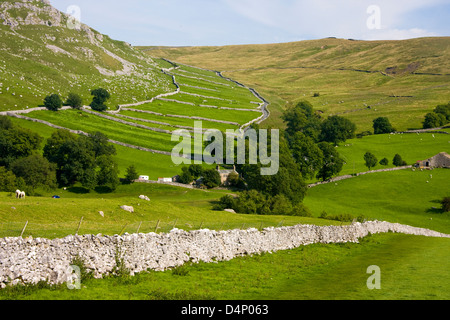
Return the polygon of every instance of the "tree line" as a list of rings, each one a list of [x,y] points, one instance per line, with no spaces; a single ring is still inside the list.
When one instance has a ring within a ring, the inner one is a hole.
[[[24,190],[32,194],[38,189],[50,190],[59,187],[66,187],[73,186],[78,183],[88,190],[92,190],[100,186],[105,187],[112,191],[116,189],[120,182],[118,166],[114,157],[116,150],[114,146],[109,143],[107,136],[99,132],[92,133],[87,136],[73,134],[69,131],[60,129],[54,132],[43,147],[43,152],[40,151],[44,139],[38,134],[30,130],[14,125],[8,117],[0,117],[0,191],[12,191],[16,189]]]
[[[45,97],[44,102],[44,107],[51,111],[57,111],[62,108],[63,105],[69,106],[75,109],[81,109],[83,105],[83,100],[79,94],[73,93],[69,93],[68,97],[65,104],[59,94],[52,94]],[[89,106],[95,111],[102,112],[106,111],[108,107],[105,103],[110,98],[110,94],[107,90],[102,88],[91,90],[91,94],[93,97],[92,101]]]

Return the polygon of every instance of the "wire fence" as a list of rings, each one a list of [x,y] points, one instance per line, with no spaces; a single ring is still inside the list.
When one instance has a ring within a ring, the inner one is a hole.
[[[0,222],[0,238],[13,237],[21,237],[25,238],[31,236],[35,238],[47,238],[51,239],[58,238],[62,238],[69,235],[99,234],[112,236],[117,235],[140,233],[167,233],[176,228],[188,231],[204,229],[216,230],[217,231],[239,229],[243,230],[253,228],[260,230],[269,227],[279,227],[290,224],[282,220],[277,223],[265,221],[240,222],[238,221],[223,221],[209,222],[203,221],[189,222],[177,219],[169,221],[158,220],[154,221],[135,221],[127,223],[103,223],[95,221],[90,221],[83,218],[78,221],[67,221],[50,224],[46,223],[38,223],[30,221],[20,222]]]

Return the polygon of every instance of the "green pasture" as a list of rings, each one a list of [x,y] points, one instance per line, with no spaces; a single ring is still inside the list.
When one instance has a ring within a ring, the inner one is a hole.
[[[383,166],[379,164],[374,168],[370,168],[372,170],[391,168],[395,167],[392,163],[393,159],[396,154],[400,154],[404,160],[409,165],[414,165],[417,161],[428,159],[442,152],[450,153],[450,134],[433,133],[429,133],[387,134],[366,136],[361,139],[352,139],[340,144],[337,149],[341,156],[345,161],[345,165],[340,175],[350,174],[368,171],[368,169],[365,165],[364,156],[366,152],[370,152],[374,154],[379,161],[386,157],[389,161],[389,166]]]
[[[253,111],[226,110],[202,107],[195,106],[169,101],[156,100],[155,102],[140,105],[132,108],[134,109],[157,112],[166,115],[179,115],[191,117],[200,117],[210,119],[234,122],[244,124],[261,116],[261,112]],[[169,98],[182,101],[188,101],[190,99],[184,99],[187,95],[181,94],[172,96]]]
[[[324,117],[337,114],[347,117],[357,124],[357,132],[372,130],[372,120],[381,116],[387,116],[398,130],[421,128],[424,116],[438,105],[450,101],[449,84],[450,68],[447,49],[449,41],[449,37],[435,37],[397,41],[353,41],[342,39],[325,39],[277,44],[209,47],[169,48],[159,47],[145,52],[151,56],[163,56],[174,61],[204,68],[222,70],[223,74],[254,88],[270,102],[271,117],[265,122],[266,126],[282,127],[283,123],[280,116],[286,107],[305,99],[311,102],[316,110],[322,111]],[[386,74],[386,68],[397,67],[397,74]],[[415,71],[406,72],[411,65]],[[319,97],[313,98],[314,93],[320,93]],[[144,51],[149,48],[141,47]]]
[[[52,238],[59,238],[75,233],[82,218],[79,234],[98,234],[113,235],[126,232],[131,233],[141,232],[145,233],[154,232],[167,232],[175,227],[186,230],[205,228],[216,230],[225,230],[237,228],[263,228],[271,226],[294,225],[301,223],[310,224],[334,224],[333,222],[314,218],[275,216],[239,215],[221,211],[212,211],[213,204],[230,191],[222,190],[208,191],[181,188],[157,184],[136,183],[131,185],[122,185],[115,191],[111,193],[105,193],[99,188],[89,193],[84,188],[77,186],[64,190],[60,189],[52,191],[40,191],[41,196],[30,196],[20,201],[14,197],[14,193],[0,193],[0,237],[18,237],[26,222],[28,223],[24,236]],[[120,209],[121,205],[126,205],[135,207],[135,213],[131,214]],[[139,199],[140,194],[150,197],[150,202]],[[58,195],[61,199],[53,199],[52,195]],[[104,218],[99,214],[100,210],[104,212]]]
[[[161,122],[173,125],[190,127],[194,127],[195,123],[197,120],[184,118],[180,118],[161,116],[148,113],[144,113],[140,112],[123,110],[119,114],[139,119],[146,120]],[[202,120],[202,128],[215,129],[222,131],[226,131],[227,129],[231,129],[235,130],[240,128],[237,125],[225,124],[219,122],[207,121]],[[151,124],[147,123],[146,125],[152,126]],[[130,120],[124,119],[128,121],[134,121]],[[174,131],[174,128],[170,129]]]
[[[141,128],[133,127],[129,125],[102,118],[82,111],[69,110],[55,112],[49,111],[37,111],[29,113],[27,117],[43,120],[62,127],[74,130],[80,130],[86,132],[94,132],[98,131],[107,135],[110,139],[134,145],[152,149],[171,152],[176,143],[171,141],[171,135],[166,133],[161,133]]]
[[[345,214],[350,214],[356,217],[362,215],[369,220],[378,220],[409,225],[416,227],[425,228],[445,233],[450,234],[450,214],[441,212],[441,202],[444,197],[450,196],[450,169],[439,169],[422,171],[407,169],[399,171],[368,174],[350,179],[318,186],[309,189],[304,203],[310,209],[314,216],[319,217],[324,211],[330,216]]]

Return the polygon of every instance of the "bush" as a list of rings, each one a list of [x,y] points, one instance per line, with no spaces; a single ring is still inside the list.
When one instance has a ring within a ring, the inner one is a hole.
[[[226,209],[234,209],[235,205],[235,200],[232,196],[228,195],[225,195],[220,199],[218,203],[213,206],[213,210],[222,211]]]
[[[215,188],[221,185],[221,177],[218,171],[214,169],[208,169],[203,171],[203,184],[209,189]]]
[[[404,161],[403,161],[402,157],[398,154],[396,154],[393,160],[393,165],[394,165],[398,167],[402,166],[406,166],[408,164]]]
[[[312,214],[307,207],[303,204],[299,204],[295,206],[294,205],[293,211],[292,209],[291,215],[295,216],[304,217],[312,217]]]
[[[53,111],[57,111],[63,106],[63,102],[58,94],[54,94],[47,96],[44,100],[44,105],[48,110]]]
[[[139,175],[134,165],[130,165],[126,170],[127,174],[126,172],[125,180],[129,183],[132,183],[139,178]]]
[[[66,102],[66,104],[74,109],[81,109],[82,105],[83,105],[82,98],[77,94],[73,93],[69,93],[68,98]]]
[[[379,165],[387,166],[389,164],[389,160],[387,158],[383,158],[379,163],[381,164]]]
[[[423,123],[423,129],[428,129],[440,127],[446,124],[447,120],[445,115],[441,113],[436,113],[432,112],[427,114]]]
[[[110,95],[107,90],[106,90],[102,88],[101,88],[96,89],[91,91],[91,95],[94,96],[93,100],[90,106],[94,110],[100,112],[106,111],[108,107],[104,104],[110,97]]]

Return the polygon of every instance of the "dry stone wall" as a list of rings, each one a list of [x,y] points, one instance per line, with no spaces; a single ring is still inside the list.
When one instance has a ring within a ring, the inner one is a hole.
[[[97,278],[114,273],[119,261],[131,274],[152,270],[160,271],[180,266],[188,262],[210,262],[231,260],[235,257],[291,249],[315,243],[332,243],[355,242],[369,234],[392,232],[434,237],[450,237],[434,231],[396,224],[374,221],[376,222],[356,223],[346,226],[328,226],[300,225],[291,227],[269,228],[259,231],[255,229],[222,231],[202,230],[187,232],[176,228],[167,234],[126,234],[122,236],[105,236],[99,235],[69,236],[62,239],[20,238],[0,238],[0,286],[37,283],[42,280],[53,284],[61,284],[71,280],[73,276],[71,265],[75,258],[82,259],[85,265]]]

